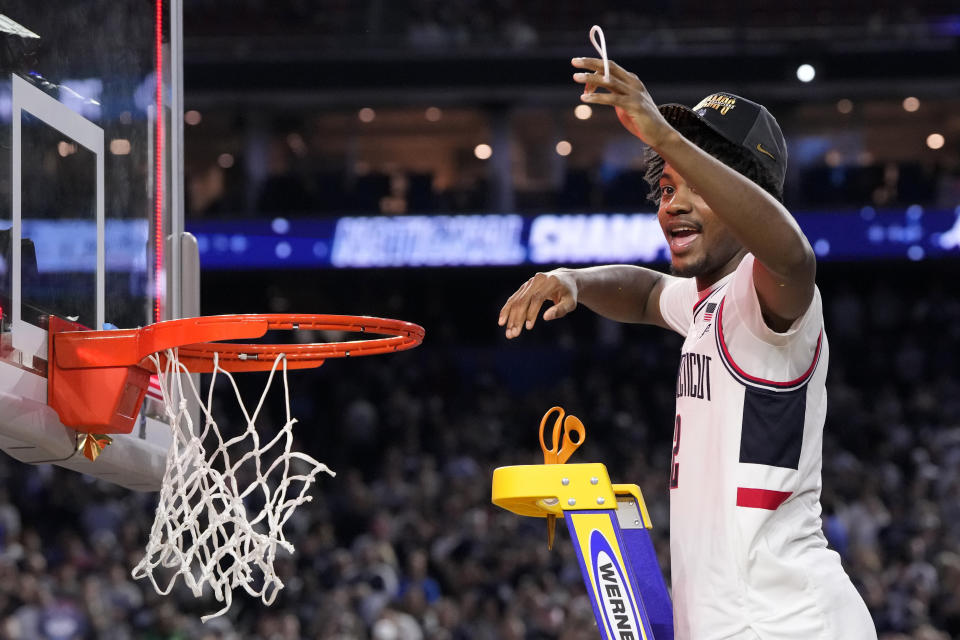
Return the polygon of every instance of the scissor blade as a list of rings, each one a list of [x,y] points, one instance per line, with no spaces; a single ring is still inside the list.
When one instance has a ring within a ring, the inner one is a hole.
[[[548,550],[552,550],[554,544],[556,528],[556,516],[552,514],[547,516],[547,534]]]

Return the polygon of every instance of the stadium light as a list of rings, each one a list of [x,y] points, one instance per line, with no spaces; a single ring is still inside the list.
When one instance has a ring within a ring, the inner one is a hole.
[[[575,107],[574,112],[575,117],[580,120],[585,120],[589,119],[592,115],[592,108],[588,105],[582,104]]]
[[[815,78],[816,72],[815,68],[811,65],[806,63],[800,65],[797,69],[796,74],[797,78],[802,82],[806,83],[810,82]]]

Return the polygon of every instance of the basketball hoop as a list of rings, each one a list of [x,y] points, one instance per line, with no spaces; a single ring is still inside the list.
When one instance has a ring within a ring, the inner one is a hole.
[[[275,314],[246,314],[199,317],[165,321],[140,328],[104,331],[79,330],[79,325],[50,316],[49,402],[65,425],[82,432],[106,434],[131,432],[154,368],[148,359],[158,353],[162,367],[167,350],[177,349],[179,361],[192,373],[214,372],[214,354],[219,354],[218,366],[225,371],[270,371],[277,356],[284,354],[288,369],[319,367],[327,359],[388,353],[413,348],[422,342],[425,330],[416,324],[396,320],[358,316]],[[392,337],[344,342],[300,344],[236,344],[216,341],[260,338],[269,330],[298,330],[330,330],[387,335]]]
[[[149,579],[158,593],[168,595],[179,575],[198,598],[206,585],[223,607],[203,620],[223,614],[231,607],[233,589],[241,588],[270,605],[284,585],[273,569],[278,550],[295,551],[283,534],[283,526],[299,505],[312,499],[306,492],[321,472],[335,475],[328,467],[307,454],[292,450],[294,419],[291,415],[287,370],[322,366],[326,359],[380,354],[410,349],[422,343],[424,328],[409,322],[371,317],[324,315],[264,314],[201,317],[167,321],[132,330],[91,331],[51,316],[48,400],[66,426],[86,433],[88,438],[106,438],[102,434],[131,432],[152,375],[156,373],[172,435],[158,506],[143,560],[133,569],[133,577]],[[223,343],[219,340],[248,340],[262,337],[269,330],[331,330],[388,336],[353,341],[301,344]],[[213,387],[221,375],[228,379],[246,424],[242,433],[223,435],[212,413]],[[278,372],[284,384],[285,421],[275,434],[261,435],[256,423]],[[268,371],[269,375],[254,412],[247,411],[231,372]],[[190,373],[213,373],[209,388],[204,399]],[[191,400],[201,407],[201,424],[195,424],[189,409]],[[169,569],[167,580],[154,572]]]

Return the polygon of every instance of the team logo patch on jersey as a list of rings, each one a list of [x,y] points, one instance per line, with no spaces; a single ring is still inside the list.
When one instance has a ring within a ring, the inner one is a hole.
[[[603,534],[595,529],[590,534],[590,552],[597,600],[601,606],[609,637],[619,640],[638,640],[645,637],[641,630],[638,613],[635,608],[630,587],[616,554]]]

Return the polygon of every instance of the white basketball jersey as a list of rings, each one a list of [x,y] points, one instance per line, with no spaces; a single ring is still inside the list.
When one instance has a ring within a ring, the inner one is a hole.
[[[845,640],[876,639],[875,628],[864,603],[843,570],[837,553],[828,549],[821,527],[820,506],[823,425],[825,420],[828,353],[819,290],[807,310],[786,333],[776,333],[764,323],[753,281],[754,256],[748,254],[734,272],[704,292],[697,292],[695,279],[673,278],[661,292],[661,313],[668,325],[685,337],[677,378],[673,457],[671,468],[671,568],[676,640],[762,639]]]

